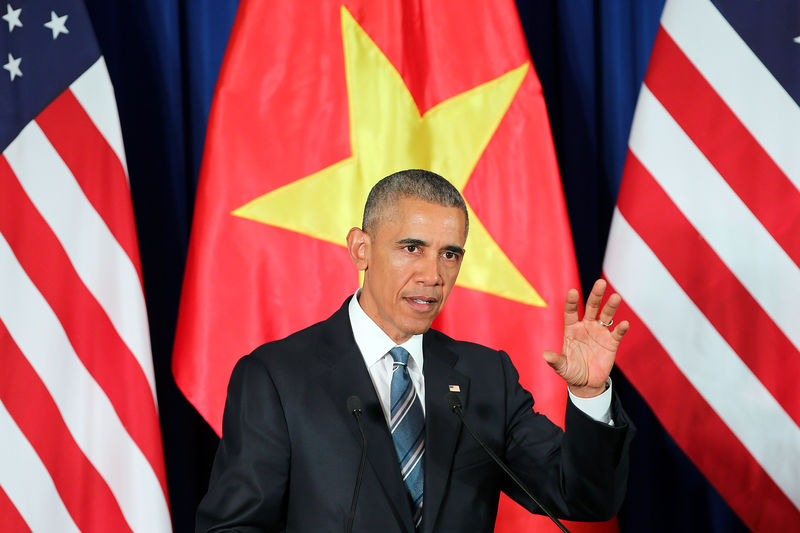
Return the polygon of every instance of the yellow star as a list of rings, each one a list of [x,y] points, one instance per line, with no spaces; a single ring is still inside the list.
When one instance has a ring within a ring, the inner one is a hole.
[[[313,174],[263,195],[233,211],[234,215],[297,232],[344,246],[349,228],[360,225],[360,214],[370,189],[379,179],[396,171],[409,168],[426,168],[447,177],[462,193],[474,168],[512,102],[528,70],[527,63],[501,76],[440,103],[422,115],[399,73],[346,9],[341,7],[341,18],[350,119],[351,156]],[[468,205],[470,231],[465,247],[467,251],[456,285],[536,306],[546,306],[545,302],[506,256]]]

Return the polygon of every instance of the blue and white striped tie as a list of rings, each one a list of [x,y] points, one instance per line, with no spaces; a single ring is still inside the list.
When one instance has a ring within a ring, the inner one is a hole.
[[[395,447],[400,463],[402,475],[410,497],[415,527],[419,530],[422,519],[424,472],[423,466],[425,427],[425,421],[420,401],[407,369],[409,354],[404,348],[398,346],[389,351],[394,360],[391,387],[391,414],[390,427]]]

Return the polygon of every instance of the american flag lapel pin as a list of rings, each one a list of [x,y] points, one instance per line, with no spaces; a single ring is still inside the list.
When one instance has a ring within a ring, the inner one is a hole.
[[[449,391],[452,392],[460,393],[461,392],[460,387],[459,385],[455,385],[451,384],[450,386],[449,384]]]

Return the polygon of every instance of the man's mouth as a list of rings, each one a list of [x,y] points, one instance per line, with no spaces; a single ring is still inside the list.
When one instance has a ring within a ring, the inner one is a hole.
[[[433,305],[437,303],[438,299],[431,297],[407,297],[405,298],[415,309],[424,311],[430,309]]]

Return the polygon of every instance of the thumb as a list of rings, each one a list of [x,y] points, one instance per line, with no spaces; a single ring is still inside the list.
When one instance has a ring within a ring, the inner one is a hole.
[[[553,368],[556,373],[562,376],[566,368],[566,357],[562,354],[558,354],[552,351],[547,350],[543,352],[543,357],[546,362]]]

